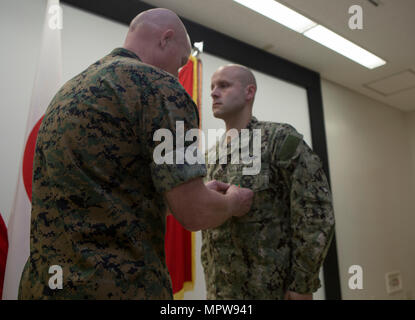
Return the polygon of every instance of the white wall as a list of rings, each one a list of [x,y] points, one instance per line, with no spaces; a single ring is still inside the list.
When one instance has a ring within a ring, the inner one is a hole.
[[[336,228],[343,299],[403,299],[415,291],[415,258],[414,251],[415,235],[412,230],[415,223],[414,208],[412,200],[414,194],[413,183],[413,158],[411,158],[408,135],[415,139],[415,132],[409,133],[405,122],[406,114],[365,97],[328,81],[322,80],[322,89],[328,146],[328,151],[335,210]],[[402,273],[404,292],[388,296],[385,287],[385,273],[399,269]],[[351,265],[359,265],[363,267],[364,290],[350,290],[348,286],[348,270]],[[412,119],[412,129],[415,124]]]
[[[304,135],[306,142],[311,145],[311,130],[308,110],[307,93],[305,89],[286,82],[257,71],[252,69],[258,83],[258,87],[253,110],[253,114],[258,120],[290,123],[300,132]],[[214,72],[221,66],[232,63],[230,61],[205,53],[201,57],[203,65],[202,110],[202,128],[207,136],[207,129],[214,129],[225,128],[223,120],[214,118],[211,108],[212,102],[210,95],[210,88],[211,78]]]
[[[0,106],[0,150],[2,150],[0,164],[0,211],[7,224],[13,200],[22,150],[29,105],[39,51],[39,42],[41,35],[45,5],[44,1],[12,1],[0,0],[0,40],[2,44],[0,67],[2,77],[0,81],[0,94],[2,98]]]

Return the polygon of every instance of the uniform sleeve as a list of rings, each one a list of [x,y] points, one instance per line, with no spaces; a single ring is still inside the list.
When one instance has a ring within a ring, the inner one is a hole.
[[[291,268],[287,284],[287,290],[299,293],[313,293],[320,287],[319,272],[328,250],[334,231],[334,217],[331,194],[326,176],[319,158],[304,141],[299,133],[292,126],[287,126],[278,140],[282,143],[276,143],[272,154],[276,171],[280,170],[288,190],[290,205],[290,229],[291,235],[290,239],[291,249]]]
[[[195,146],[194,141],[186,141],[185,136],[189,129],[198,129],[199,123],[197,108],[192,99],[175,78],[169,76],[165,76],[152,82],[150,94],[144,97],[147,108],[144,112],[143,120],[144,135],[147,136],[147,151],[151,161],[150,167],[152,179],[157,192],[164,193],[185,182],[198,177],[204,177],[206,174],[206,167],[204,163],[203,155],[199,153],[199,158],[196,162],[192,161],[189,162],[186,156],[186,152],[190,145]],[[164,162],[157,158],[161,155],[166,159],[173,159],[173,162],[165,161]],[[165,135],[169,136],[173,147],[169,148]],[[155,140],[155,135],[157,131],[164,137]],[[197,154],[196,150],[191,154]],[[164,143],[162,147],[158,145]]]

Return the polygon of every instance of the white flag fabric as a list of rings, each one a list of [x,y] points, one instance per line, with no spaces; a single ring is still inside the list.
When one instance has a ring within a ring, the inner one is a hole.
[[[14,202],[8,225],[8,232],[9,248],[4,279],[3,298],[9,300],[17,299],[19,284],[23,268],[29,255],[30,224],[31,210],[31,180],[32,174],[34,146],[41,119],[50,102],[57,91],[62,84],[62,65],[61,42],[62,16],[62,10],[59,4],[59,0],[48,0],[47,4],[41,44],[40,54],[32,94],[26,130],[24,151],[22,156]]]

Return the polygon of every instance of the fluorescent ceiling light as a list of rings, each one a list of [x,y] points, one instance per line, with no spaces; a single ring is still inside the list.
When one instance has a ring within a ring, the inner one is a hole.
[[[316,25],[316,23],[293,10],[273,0],[233,0],[236,2],[267,17],[297,32],[302,33],[307,30]]]
[[[233,0],[236,2],[269,18],[293,30],[303,34],[309,38],[364,66],[371,69],[384,65],[387,62],[382,59],[322,26],[291,9],[273,0]]]
[[[387,62],[348,40],[340,36],[328,29],[320,25],[318,25],[304,32],[304,35],[313,40],[325,46],[362,65],[370,69],[374,69],[385,64]]]

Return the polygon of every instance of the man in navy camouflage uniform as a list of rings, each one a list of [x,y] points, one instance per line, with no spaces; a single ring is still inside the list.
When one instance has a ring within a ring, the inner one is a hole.
[[[131,23],[123,48],[117,48],[65,84],[58,92],[48,107],[38,134],[34,161],[33,178],[30,256],[25,266],[20,285],[19,298],[24,299],[173,299],[169,274],[165,263],[164,238],[167,204],[174,216],[186,229],[193,230],[218,226],[231,217],[244,215],[249,209],[252,201],[252,191],[217,182],[202,183],[207,170],[204,164],[155,164],[153,152],[159,142],[154,142],[153,135],[159,129],[168,129],[176,136],[176,121],[182,121],[185,129],[198,128],[198,114],[195,104],[177,80],[178,71],[187,61],[191,48],[187,32],[177,15],[167,9],[153,9],[140,14]],[[48,285],[53,275],[47,272],[52,265],[62,267],[62,290]]]
[[[261,131],[260,150],[260,167],[256,174],[244,174],[243,169],[248,166],[241,161],[237,164],[231,164],[232,152],[242,153],[243,145],[233,150],[229,147],[236,137],[225,137],[215,146],[216,152],[209,152],[214,158],[208,158],[208,169],[207,180],[215,179],[219,181],[252,189],[255,193],[252,207],[247,215],[239,218],[232,218],[219,227],[202,231],[202,263],[204,268],[208,299],[312,299],[312,294],[320,287],[319,272],[334,232],[334,219],[331,195],[326,177],[320,160],[307,145],[300,134],[288,124],[259,121],[251,115],[256,89],[256,81],[251,71],[243,66],[229,65],[219,68],[213,75],[211,85],[212,108],[214,116],[225,121],[227,131],[233,129],[249,129],[250,141],[249,149],[253,151],[253,133],[255,129]],[[219,150],[222,146],[226,152],[221,156]]]

